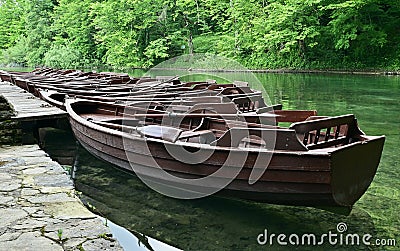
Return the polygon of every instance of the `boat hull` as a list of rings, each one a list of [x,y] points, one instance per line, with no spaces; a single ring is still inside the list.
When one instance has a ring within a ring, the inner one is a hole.
[[[249,154],[243,166],[231,166],[230,168],[235,171],[239,168],[238,175],[222,190],[217,193],[221,195],[275,204],[294,205],[321,207],[329,206],[350,207],[359,199],[369,186],[376,172],[381,155],[384,141],[384,136],[373,138],[367,142],[359,143],[354,143],[329,153],[312,152],[274,152],[268,167],[259,180],[251,185],[248,181],[257,154]],[[122,132],[110,133],[109,129],[104,130],[96,125],[89,126],[84,121],[75,120],[72,115],[70,119],[71,126],[78,141],[90,152],[97,157],[126,170],[136,173],[141,178],[154,185],[159,185],[161,189],[189,189],[200,190],[189,183],[187,184],[178,183],[165,177],[164,170],[175,176],[188,179],[198,179],[212,174],[220,168],[226,159],[227,152],[223,150],[216,150],[211,157],[203,163],[192,165],[180,162],[173,158],[159,142],[145,141],[140,138],[123,138]],[[365,155],[369,156],[368,161],[358,162],[351,159],[362,159]],[[146,146],[152,154],[147,154],[142,151]],[[212,184],[210,184],[201,191],[207,191],[212,188]],[[225,179],[229,178],[222,175],[214,179]],[[163,170],[154,165],[154,160]],[[347,177],[343,182],[343,174]],[[131,141],[128,145],[125,140]]]

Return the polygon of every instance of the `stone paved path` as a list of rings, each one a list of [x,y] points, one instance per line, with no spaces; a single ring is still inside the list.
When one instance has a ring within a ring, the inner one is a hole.
[[[53,161],[36,145],[24,145],[26,146],[0,147],[0,250],[27,250],[32,251],[83,250],[87,251],[92,250],[123,250],[117,241],[111,236],[109,228],[105,226],[99,217],[89,211],[76,196],[72,181],[59,164]]]

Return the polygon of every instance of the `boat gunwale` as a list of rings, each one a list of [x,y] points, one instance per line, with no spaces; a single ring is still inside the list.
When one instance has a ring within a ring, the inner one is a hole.
[[[347,149],[359,144],[364,144],[371,140],[367,137],[385,137],[384,135],[380,136],[372,136],[362,135],[365,139],[361,141],[357,141],[336,147],[330,147],[319,149],[309,149],[306,151],[301,151],[268,149],[256,148],[244,148],[226,147],[207,144],[196,143],[190,142],[184,142],[180,141],[172,142],[166,140],[148,137],[144,137],[137,132],[137,135],[122,131],[106,127],[86,120],[79,115],[75,111],[72,107],[72,103],[83,102],[102,104],[102,102],[96,101],[92,102],[91,100],[75,99],[76,100],[66,99],[66,108],[71,118],[77,121],[81,124],[89,127],[93,129],[107,133],[113,135],[123,137],[130,139],[148,141],[172,145],[176,145],[178,144],[182,146],[193,147],[201,149],[219,149],[224,150],[241,152],[245,150],[249,152],[262,153],[284,154],[301,155],[330,156],[336,152]],[[107,103],[107,105],[123,107],[123,105]],[[293,129],[289,129],[294,131]]]

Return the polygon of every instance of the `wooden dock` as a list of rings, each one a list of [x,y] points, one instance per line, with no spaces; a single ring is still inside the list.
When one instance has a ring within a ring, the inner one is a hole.
[[[22,129],[22,143],[26,144],[35,143],[38,135],[38,129],[43,127],[66,128],[68,127],[68,113],[58,108],[51,105],[20,88],[12,83],[0,81],[0,96],[4,97],[13,110],[13,114],[6,119],[16,122],[18,122],[19,128],[7,128],[10,129]]]
[[[54,119],[58,119],[67,118],[67,112],[55,107],[50,105],[46,102],[40,99],[20,88],[8,82],[0,82],[0,93],[12,106],[16,114],[11,118],[20,121],[34,121]]]

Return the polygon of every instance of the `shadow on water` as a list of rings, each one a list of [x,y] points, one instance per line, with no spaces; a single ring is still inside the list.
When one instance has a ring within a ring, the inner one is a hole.
[[[169,198],[155,192],[142,183],[136,176],[97,159],[81,147],[76,149],[74,139],[70,132],[51,129],[46,129],[42,134],[43,139],[42,144],[44,149],[55,159],[60,159],[60,149],[64,149],[63,156],[68,152],[73,156],[78,156],[77,167],[75,178],[76,189],[81,192],[83,201],[95,207],[95,212],[135,233],[139,232],[184,250],[260,250],[261,246],[257,242],[257,237],[267,229],[268,237],[272,234],[299,234],[314,233],[317,237],[330,232],[337,234],[336,225],[344,221],[348,227],[348,233],[368,233],[372,235],[376,234],[375,228],[369,216],[365,211],[355,208],[350,216],[342,216],[312,208],[269,205],[258,203],[214,197],[195,200],[181,200]],[[279,246],[275,237],[272,247],[266,244],[265,248],[271,250],[325,250],[334,248],[327,243],[318,248],[311,246]],[[369,250],[365,246],[345,247],[337,245],[334,250]]]

